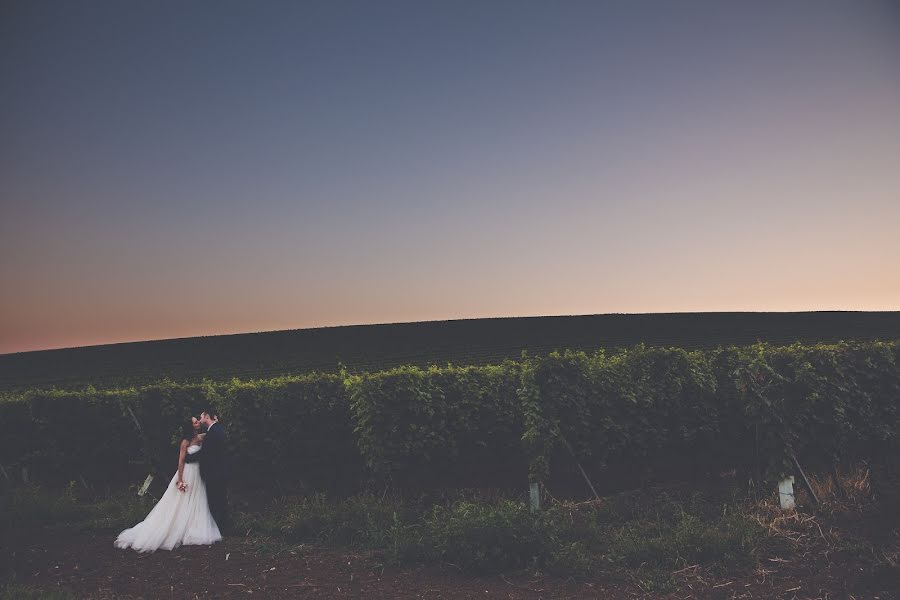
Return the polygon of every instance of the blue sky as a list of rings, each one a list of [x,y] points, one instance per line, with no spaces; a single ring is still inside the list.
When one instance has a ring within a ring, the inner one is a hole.
[[[202,2],[18,2],[0,8],[0,242],[5,259],[0,264],[0,352],[134,340],[330,325],[493,316],[727,310],[900,309],[900,11],[891,2]]]

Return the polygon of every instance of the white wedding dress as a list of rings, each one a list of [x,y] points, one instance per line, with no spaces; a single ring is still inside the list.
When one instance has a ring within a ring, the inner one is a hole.
[[[171,550],[182,545],[206,545],[214,543],[222,539],[219,529],[209,510],[205,485],[200,475],[198,463],[185,463],[183,473],[183,481],[188,485],[185,492],[178,491],[177,485],[178,473],[174,475],[163,495],[144,520],[133,527],[120,533],[115,542],[116,548],[131,548],[140,552],[152,552],[159,549]],[[187,450],[191,455],[200,449],[200,445],[192,445]]]

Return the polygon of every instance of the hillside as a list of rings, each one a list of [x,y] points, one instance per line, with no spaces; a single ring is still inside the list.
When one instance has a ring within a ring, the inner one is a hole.
[[[352,371],[375,370],[401,365],[487,364],[518,357],[523,350],[536,355],[559,349],[611,349],[639,344],[704,348],[764,341],[776,344],[841,340],[900,339],[900,312],[805,312],[801,313],[698,313],[620,314],[550,317],[497,318],[374,325],[360,325],[150,341],[0,355],[0,391],[49,386],[72,387],[90,384],[99,387],[144,383],[166,377],[178,381],[260,377],[317,370],[336,371],[341,364]]]

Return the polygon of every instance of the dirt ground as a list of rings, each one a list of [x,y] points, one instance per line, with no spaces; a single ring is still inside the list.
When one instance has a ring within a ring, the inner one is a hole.
[[[638,583],[576,581],[520,572],[501,576],[473,577],[460,574],[451,566],[384,568],[376,553],[354,554],[339,550],[308,546],[290,546],[258,539],[230,538],[213,546],[187,547],[145,555],[113,548],[116,531],[91,532],[20,534],[0,542],[0,581],[45,590],[64,589],[81,598],[149,598],[172,599],[236,598],[502,598],[506,599],[581,598],[700,598],[719,599],[746,598],[899,599],[900,582],[894,573],[873,573],[866,568],[865,562],[839,556],[817,555],[796,556],[791,554],[764,558],[760,567],[746,574],[714,577],[699,567],[689,567],[676,573],[677,591],[658,595],[643,589]]]

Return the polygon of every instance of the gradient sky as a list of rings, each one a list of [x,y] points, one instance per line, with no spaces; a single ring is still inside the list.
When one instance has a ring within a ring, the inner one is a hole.
[[[332,325],[497,316],[741,310],[900,310],[900,10],[895,2],[583,2],[417,1],[403,2],[54,2],[4,1],[0,14],[0,353],[123,341]]]

